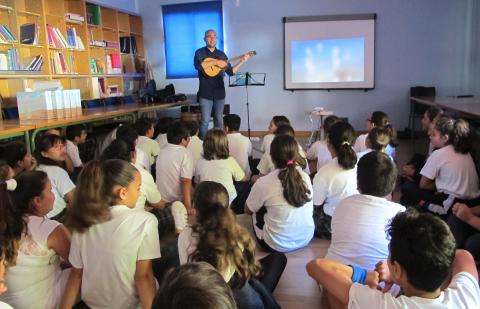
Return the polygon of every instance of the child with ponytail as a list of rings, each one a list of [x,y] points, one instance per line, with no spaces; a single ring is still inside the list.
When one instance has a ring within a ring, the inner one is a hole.
[[[314,215],[315,219],[315,227],[317,236],[328,239],[331,239],[331,219],[339,201],[349,196],[357,193],[356,169],[357,157],[352,145],[355,135],[353,127],[349,123],[343,122],[338,122],[331,127],[327,139],[327,145],[333,159],[318,171],[313,180],[313,203],[316,207]]]
[[[63,138],[57,135],[47,134],[43,134],[36,142],[35,156],[38,163],[37,170],[44,171],[48,176],[51,182],[55,198],[54,207],[47,215],[48,218],[62,222],[64,221],[67,204],[71,204],[75,187],[67,172],[63,167],[66,158],[65,141]]]
[[[81,298],[89,308],[135,308],[141,305],[142,308],[150,308],[153,300],[156,288],[152,269],[151,260],[160,257],[160,250],[156,216],[142,210],[133,209],[140,194],[140,172],[131,164],[122,160],[108,160],[104,162],[91,161],[83,169],[79,176],[77,190],[73,204],[67,215],[67,225],[73,230],[69,259],[73,266],[63,299],[61,308],[72,308],[81,290]]]
[[[265,272],[261,279],[257,280],[261,270],[260,264],[255,261],[255,243],[248,232],[241,225],[237,223],[235,215],[228,207],[229,200],[227,191],[221,184],[207,180],[198,185],[194,194],[194,207],[196,211],[196,221],[192,226],[187,228],[180,234],[178,242],[180,265],[189,262],[206,262],[215,267],[232,289],[238,308],[279,308],[271,295],[282,273],[286,263],[286,258],[283,254],[279,256],[269,256],[263,259],[269,267]],[[276,265],[274,271],[271,265]]]
[[[8,268],[5,278],[8,290],[0,296],[0,300],[10,304],[15,308],[55,308],[59,306],[69,273],[69,269],[63,271],[60,265],[61,260],[67,264],[70,246],[70,232],[59,222],[44,217],[53,208],[54,200],[51,183],[46,173],[41,171],[25,171],[16,178],[5,181],[0,180],[1,213],[2,257]],[[0,163],[0,171],[3,164]]]
[[[311,198],[312,192],[312,186],[308,174],[302,171],[300,164],[305,164],[305,160],[298,153],[298,144],[292,136],[286,135],[279,135],[274,138],[271,145],[270,154],[275,170],[257,180],[253,186],[245,206],[245,213],[252,214],[255,232],[260,244],[267,250],[274,252],[286,252],[295,250],[308,245],[313,236],[314,226],[312,215],[313,205]]]
[[[396,134],[391,124],[391,122],[387,114],[381,111],[375,111],[367,121],[367,127],[368,131],[376,127],[381,128],[387,131],[390,138],[390,141],[385,150],[388,155],[393,158],[395,157],[395,149],[398,144],[396,141]],[[367,150],[366,140],[369,133],[366,133],[359,136],[356,140],[353,148],[357,153]]]

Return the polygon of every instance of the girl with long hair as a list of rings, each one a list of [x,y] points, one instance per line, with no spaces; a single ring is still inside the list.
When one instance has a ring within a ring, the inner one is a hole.
[[[8,164],[14,171],[14,175],[18,175],[24,171],[29,170],[34,170],[36,166],[36,162],[28,150],[25,144],[20,142],[12,141],[0,147],[0,159],[5,160]]]
[[[376,111],[371,114],[370,119],[367,119],[367,128],[369,132],[372,129],[376,127],[381,128],[387,131],[390,138],[390,141],[385,150],[388,155],[393,158],[395,157],[395,149],[398,145],[396,137],[396,133],[387,114],[382,111]],[[368,135],[368,132],[361,135],[356,139],[353,149],[358,153],[367,150],[366,140]]]

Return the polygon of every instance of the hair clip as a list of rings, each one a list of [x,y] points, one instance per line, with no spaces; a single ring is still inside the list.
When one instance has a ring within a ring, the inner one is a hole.
[[[9,191],[14,191],[16,189],[17,185],[17,181],[14,179],[10,179],[6,181],[5,180],[6,185],[6,189]]]
[[[288,160],[287,162],[287,166],[291,166],[295,164],[295,161],[293,160]]]

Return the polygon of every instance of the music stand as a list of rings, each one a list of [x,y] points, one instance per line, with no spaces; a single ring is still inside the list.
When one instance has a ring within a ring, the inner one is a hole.
[[[265,86],[265,81],[266,73],[262,73],[238,72],[234,75],[229,77],[229,87],[245,87],[246,93],[247,120],[248,136],[250,139],[251,135],[249,111],[248,88],[250,86]]]

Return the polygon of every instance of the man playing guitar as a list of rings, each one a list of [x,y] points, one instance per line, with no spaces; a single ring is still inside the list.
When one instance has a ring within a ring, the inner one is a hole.
[[[235,74],[243,63],[249,59],[251,53],[246,53],[240,57],[240,61],[233,66],[229,62],[229,60],[223,51],[216,49],[217,38],[215,30],[210,29],[205,32],[204,40],[207,45],[195,51],[194,65],[198,72],[199,82],[199,89],[197,95],[199,101],[201,112],[200,135],[203,139],[207,131],[209,122],[212,112],[212,107],[214,112],[214,127],[223,129],[223,112],[225,100],[224,72],[231,76]]]

